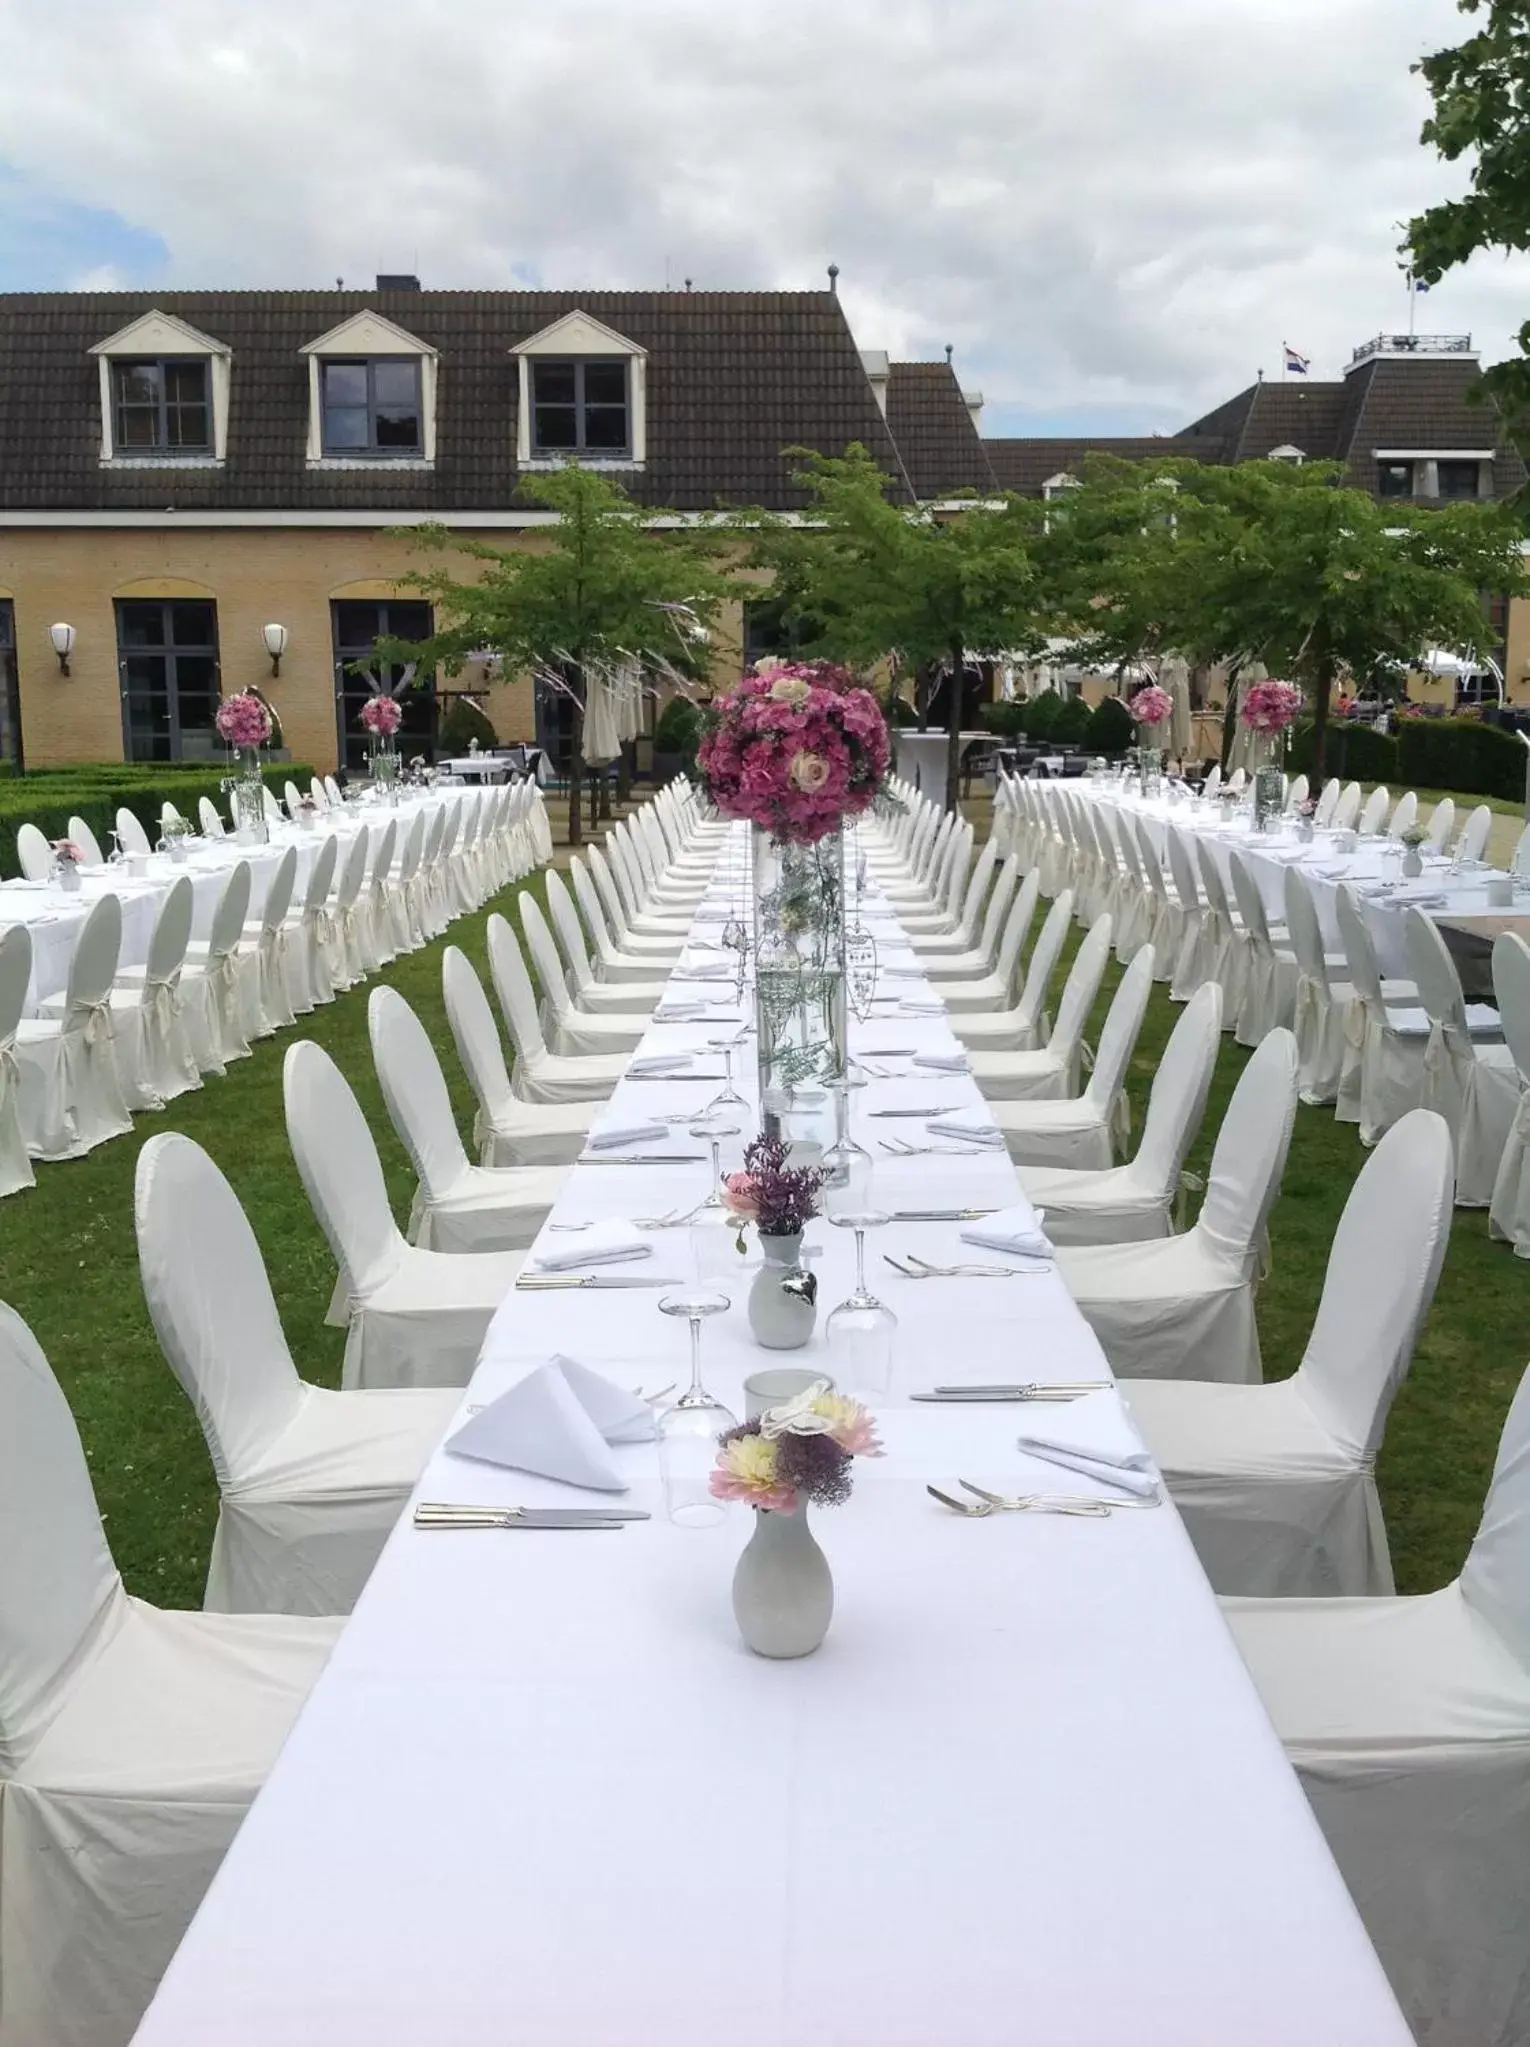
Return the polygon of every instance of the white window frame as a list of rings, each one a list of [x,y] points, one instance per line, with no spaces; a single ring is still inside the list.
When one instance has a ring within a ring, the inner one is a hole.
[[[510,353],[516,364],[518,383],[516,461],[518,469],[535,472],[554,471],[567,465],[569,456],[534,454],[530,365],[540,356],[575,360],[623,357],[628,362],[629,454],[610,460],[582,454],[577,457],[581,467],[620,473],[641,472],[647,463],[646,407],[647,350],[578,308],[515,346]]]
[[[1304,451],[1292,444],[1283,444],[1272,449],[1267,459],[1287,463],[1296,466],[1302,466],[1305,460]]]
[[[204,469],[222,466],[226,460],[232,351],[227,346],[156,307],[88,350],[98,363],[101,430],[99,465],[116,469]],[[115,415],[111,370],[114,360],[147,358],[184,360],[203,359],[209,368],[212,451],[118,451],[115,445]]]
[[[308,362],[309,398],[306,464],[311,471],[370,471],[431,470],[435,464],[439,352],[378,313],[365,308],[298,351]],[[422,447],[419,453],[350,455],[324,453],[321,364],[327,359],[390,358],[416,358],[420,369]]]

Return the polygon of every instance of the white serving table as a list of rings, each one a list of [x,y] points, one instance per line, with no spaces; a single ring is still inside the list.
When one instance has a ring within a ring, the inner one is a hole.
[[[938,802],[944,799],[949,736],[945,730],[898,728],[893,733],[896,772],[906,780],[913,782],[923,794]],[[994,740],[995,735],[985,729],[959,733],[959,746],[962,757],[976,743]]]
[[[138,2047],[397,2047],[498,2041],[541,2047],[769,2047],[795,2035],[843,2047],[926,2047],[989,2038],[1078,2047],[1128,2039],[1144,2047],[1405,2047],[1409,2034],[1172,1507],[1081,1518],[957,1519],[927,1497],[924,1484],[960,1478],[1056,1492],[1070,1475],[1019,1455],[1020,1408],[921,1408],[906,1396],[931,1382],[1108,1377],[1100,1350],[1055,1273],[1004,1282],[899,1280],[879,1251],[955,1252],[959,1224],[902,1222],[872,1243],[873,1284],[901,1318],[894,1392],[877,1404],[887,1457],[859,1464],[853,1502],[813,1517],[836,1578],[836,1615],[823,1649],[803,1662],[766,1663],[743,1649],[730,1612],[730,1576],[749,1529],[744,1508],[702,1532],[665,1521],[652,1445],[614,1452],[650,1521],[610,1535],[423,1534],[402,1521],[144,2021]],[[511,1293],[495,1319],[465,1400],[484,1402],[558,1348],[632,1385],[684,1379],[688,1338],[647,1292]],[[940,1103],[981,1112],[971,1080],[918,1072],[894,1047],[951,1047],[944,1022],[891,1013],[854,1027],[854,1043],[898,1070],[859,1095],[853,1127],[879,1161],[875,1197],[889,1208],[1008,1203],[1019,1187],[1004,1153],[880,1162],[882,1133],[917,1139],[922,1122],[874,1119],[871,1109]],[[651,1168],[577,1164],[554,1213],[560,1223],[647,1212],[701,1195],[707,1168],[680,1161]],[[764,1364],[822,1362],[823,1336],[791,1358],[753,1348],[743,1317],[746,1272],[705,1334],[707,1383],[741,1413],[741,1380]],[[571,1498],[567,1489],[441,1452],[427,1466],[417,1497],[504,1503]],[[623,1122],[706,1102],[716,1080],[623,1081],[609,1112]],[[851,1244],[817,1222],[821,1317],[849,1289]],[[701,1048],[727,1024],[655,1024],[643,1051]],[[686,1232],[655,1235],[654,1269],[687,1274]],[[714,937],[732,885],[722,884],[697,923]],[[908,963],[890,920],[877,919],[888,964]],[[680,1125],[662,1149],[702,1150]]]

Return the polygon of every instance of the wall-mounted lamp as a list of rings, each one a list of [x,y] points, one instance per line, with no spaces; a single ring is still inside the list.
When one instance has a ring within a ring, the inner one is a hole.
[[[279,676],[281,659],[287,648],[289,640],[288,629],[282,624],[273,622],[262,626],[262,636],[265,648],[271,660],[271,672],[273,677]]]
[[[74,626],[66,622],[58,622],[50,626],[49,633],[51,642],[58,659],[62,675],[68,677],[70,673],[69,660],[77,641],[77,633]]]

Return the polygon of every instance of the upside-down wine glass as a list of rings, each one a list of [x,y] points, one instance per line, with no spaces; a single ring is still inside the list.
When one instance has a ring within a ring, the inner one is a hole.
[[[709,1039],[709,1044],[722,1052],[725,1067],[724,1086],[705,1106],[702,1117],[709,1120],[715,1113],[728,1108],[743,1108],[748,1105],[735,1086],[733,1070],[733,1055],[738,1038]]]
[[[658,1304],[661,1313],[688,1321],[690,1332],[691,1378],[686,1392],[658,1418],[657,1433],[666,1516],[681,1527],[700,1528],[716,1524],[724,1517],[725,1505],[710,1493],[710,1474],[715,1461],[718,1436],[736,1425],[736,1418],[703,1384],[701,1364],[701,1328],[705,1318],[728,1310],[731,1298],[717,1290],[698,1287],[662,1296]]]
[[[824,1176],[824,1211],[832,1219],[836,1212],[865,1209],[873,1162],[870,1155],[854,1141],[850,1131],[850,1102],[853,1092],[867,1084],[864,1075],[847,1075],[824,1083],[834,1100],[836,1132],[834,1141],[822,1156],[821,1166]]]
[[[832,1225],[855,1232],[856,1280],[854,1291],[831,1312],[824,1329],[835,1384],[844,1389],[884,1395],[890,1388],[897,1316],[867,1288],[865,1273],[865,1237],[867,1230],[885,1226],[891,1218],[885,1211],[871,1209],[837,1210],[826,1207],[825,1213]]]

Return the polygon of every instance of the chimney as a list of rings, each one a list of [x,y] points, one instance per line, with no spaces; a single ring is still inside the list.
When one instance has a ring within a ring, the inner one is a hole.
[[[885,418],[887,411],[890,362],[888,352],[881,350],[861,350],[860,356],[880,410]]]
[[[985,398],[981,391],[963,389],[962,396],[975,429],[981,431],[980,422]]]
[[[379,273],[376,277],[375,288],[377,292],[418,292],[422,289],[419,277],[412,274],[392,273]]]

